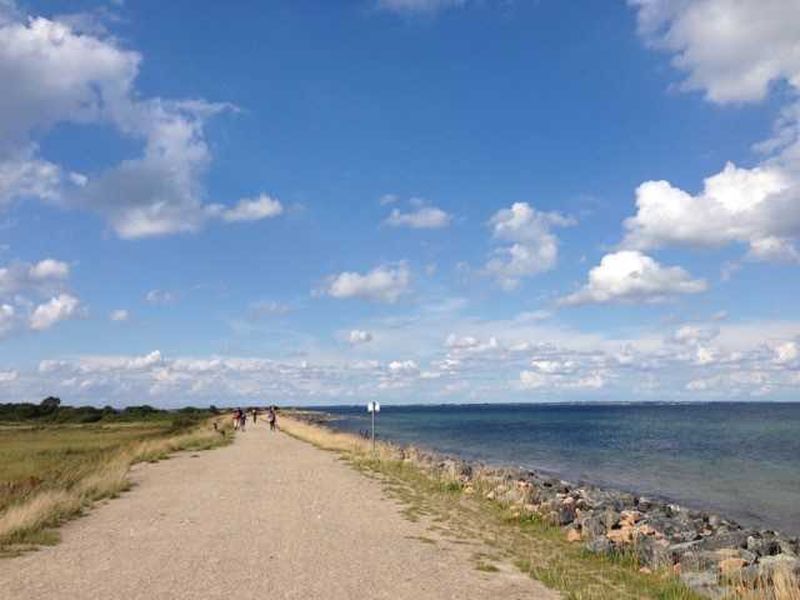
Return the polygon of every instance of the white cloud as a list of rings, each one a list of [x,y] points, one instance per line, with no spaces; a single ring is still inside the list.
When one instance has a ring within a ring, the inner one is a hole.
[[[522,279],[554,268],[558,255],[558,239],[550,230],[556,226],[564,227],[574,224],[574,220],[553,212],[547,213],[539,212],[527,203],[519,202],[514,204],[509,208],[500,210],[491,219],[489,224],[492,229],[494,238],[512,244],[496,248],[485,267],[485,272],[496,279],[505,290],[514,290]]]
[[[49,258],[41,261],[31,266],[30,271],[30,278],[36,280],[61,279],[66,279],[69,275],[69,265],[64,262]]]
[[[0,304],[0,338],[1,338],[11,332],[15,326],[16,316],[16,311],[15,307],[9,304]]]
[[[777,364],[788,364],[796,362],[800,356],[800,347],[796,341],[788,341],[778,344],[774,349],[775,356],[774,359]]]
[[[466,0],[377,0],[377,4],[378,8],[388,11],[398,13],[434,13],[443,10],[453,8],[460,7],[466,4]]]
[[[34,198],[65,207],[92,211],[102,216],[121,238],[136,238],[199,230],[212,217],[228,221],[253,220],[275,215],[279,205],[263,196],[254,200],[244,200],[232,208],[204,204],[203,177],[212,159],[205,137],[205,124],[212,116],[233,108],[226,104],[194,100],[169,100],[143,97],[135,85],[142,57],[138,52],[126,49],[102,28],[77,26],[74,19],[25,18],[17,11],[6,11],[0,22],[0,79],[4,84],[0,105],[0,205],[18,199]],[[58,123],[112,127],[121,136],[144,144],[142,154],[89,174],[75,173],[40,156],[39,141]]]
[[[356,345],[368,343],[373,340],[373,336],[371,332],[362,330],[351,330],[347,337],[349,344]]]
[[[800,258],[796,244],[800,236],[800,105],[796,100],[800,84],[800,40],[797,35],[800,6],[795,0],[628,0],[638,11],[640,33],[650,44],[673,54],[675,67],[687,73],[684,88],[704,91],[707,99],[718,104],[763,101],[773,85],[785,83],[792,91],[793,104],[783,108],[772,138],[755,147],[767,156],[753,168],[741,168],[729,163],[718,173],[706,179],[703,190],[695,196],[664,181],[646,181],[637,190],[637,214],[625,222],[627,231],[624,243],[627,248],[646,249],[669,245],[720,246],[731,243],[743,243],[749,246],[747,259],[797,262]]]
[[[28,328],[35,330],[46,329],[60,320],[75,316],[80,313],[79,301],[75,296],[66,292],[70,268],[67,263],[51,258],[47,258],[35,263],[15,262],[0,268],[0,337]],[[49,300],[37,305],[43,299]]]
[[[0,384],[7,383],[15,381],[18,377],[18,371],[14,370],[10,370],[6,371],[0,371]]]
[[[630,248],[645,249],[670,245],[719,246],[733,242],[749,243],[752,258],[796,257],[797,252],[788,238],[800,235],[800,212],[789,193],[794,184],[790,174],[775,165],[742,170],[730,163],[719,173],[706,179],[703,192],[695,197],[665,181],[648,181],[639,186],[636,193],[637,214],[625,221],[626,235],[623,245]]]
[[[356,272],[343,272],[330,278],[325,292],[332,297],[340,299],[359,298],[380,302],[393,303],[409,290],[411,278],[408,267],[404,262],[399,264],[379,266],[365,274],[360,274]]]
[[[398,227],[407,227],[417,229],[434,229],[445,228],[451,223],[452,217],[451,215],[439,208],[431,206],[424,206],[410,212],[403,212],[398,209],[393,209],[390,215],[386,220],[385,223],[391,226]]]
[[[590,270],[588,283],[579,291],[561,299],[560,303],[564,305],[576,305],[590,303],[631,302],[657,302],[677,294],[692,294],[705,291],[707,286],[704,280],[693,279],[683,268],[663,266],[650,257],[637,251],[621,251],[603,256],[600,264]]]
[[[45,294],[61,287],[69,275],[69,265],[61,261],[49,258],[36,263],[17,262],[5,267],[0,267],[0,296],[8,296],[19,293],[34,292]]]
[[[116,322],[123,322],[128,321],[130,317],[130,312],[126,309],[114,309],[109,315],[109,320]]]
[[[30,318],[30,325],[31,329],[39,331],[47,329],[59,322],[68,319],[73,318],[79,314],[79,300],[75,297],[69,294],[63,293],[36,307]]]
[[[266,194],[261,194],[257,198],[240,200],[233,208],[225,209],[221,206],[217,209],[222,220],[230,222],[255,221],[275,217],[280,215],[284,212],[284,208],[280,201],[271,197]]]
[[[174,303],[177,297],[172,292],[158,289],[154,289],[147,292],[145,296],[145,300],[148,304],[155,305],[166,305]]]
[[[800,22],[800,3],[793,0],[628,0],[638,11],[639,30],[646,40],[655,46],[674,54],[673,65],[689,74],[684,86],[689,89],[704,91],[708,99],[717,103],[761,101],[768,94],[770,84],[785,79],[794,87],[800,87],[800,42],[796,31]]]

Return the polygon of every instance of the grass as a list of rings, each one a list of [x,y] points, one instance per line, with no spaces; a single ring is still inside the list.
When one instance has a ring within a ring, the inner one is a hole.
[[[99,500],[116,496],[130,487],[128,473],[131,465],[141,462],[162,460],[177,451],[210,449],[225,443],[233,437],[213,431],[210,420],[201,423],[180,419],[163,419],[159,421],[82,425],[0,426],[0,556],[14,555],[41,545],[57,543],[59,537],[56,528],[62,523],[83,513],[86,509]]]
[[[493,562],[510,563],[551,588],[560,591],[565,598],[576,600],[634,599],[649,598],[663,600],[693,600],[701,597],[685,586],[669,571],[650,573],[641,571],[633,553],[614,557],[601,556],[586,551],[582,544],[568,543],[563,530],[521,513],[513,508],[485,498],[479,474],[466,489],[457,480],[430,474],[413,459],[413,451],[400,452],[399,448],[380,442],[372,454],[370,441],[284,416],[281,428],[290,435],[324,449],[336,452],[354,467],[383,483],[389,495],[401,502],[405,516],[413,521],[424,522],[432,532],[452,542],[492,548],[492,561],[483,554],[477,554],[476,568],[490,573],[498,569]],[[755,589],[739,588],[734,597],[750,599],[799,600],[797,581],[778,573],[772,580]]]

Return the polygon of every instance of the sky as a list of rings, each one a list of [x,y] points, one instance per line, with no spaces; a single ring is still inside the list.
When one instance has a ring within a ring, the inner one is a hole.
[[[354,404],[376,399],[386,403],[799,400],[800,381],[800,4],[795,0],[638,0],[562,2],[555,0],[364,0],[218,3],[204,1],[0,0],[0,402],[37,401],[52,394],[71,404],[122,405]]]

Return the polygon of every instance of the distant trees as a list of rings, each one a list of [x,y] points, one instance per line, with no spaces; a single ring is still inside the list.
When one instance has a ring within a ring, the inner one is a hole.
[[[52,396],[48,396],[40,402],[40,406],[42,410],[46,413],[51,413],[56,411],[59,407],[61,403],[60,398]]]
[[[214,413],[210,410],[188,407],[175,411],[159,409],[149,405],[128,406],[122,409],[116,409],[109,405],[99,408],[92,406],[63,406],[59,397],[47,396],[39,404],[27,403],[12,403],[0,404],[0,421],[11,422],[23,422],[28,421],[46,423],[92,423],[100,421],[132,421],[172,419],[178,415],[182,416],[174,425],[180,428],[186,427],[190,421],[197,422],[205,416]]]

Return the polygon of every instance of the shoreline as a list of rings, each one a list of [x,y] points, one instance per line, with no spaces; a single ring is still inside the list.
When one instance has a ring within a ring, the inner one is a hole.
[[[706,597],[718,597],[728,589],[731,580],[743,585],[757,585],[776,576],[777,571],[786,569],[795,577],[800,577],[800,538],[777,531],[744,525],[737,521],[706,510],[700,510],[672,502],[667,498],[645,495],[583,481],[568,480],[542,470],[483,462],[381,439],[381,444],[394,448],[404,462],[409,460],[426,472],[437,477],[444,476],[458,482],[465,494],[479,494],[517,512],[562,528],[568,540],[582,544],[590,552],[611,557],[633,555],[641,568],[653,571],[670,570],[689,587]],[[295,413],[296,417],[318,427],[356,438],[358,434],[335,428],[337,415],[314,410]]]
[[[486,458],[479,453],[452,447],[438,448],[431,440],[406,442],[388,437],[380,437],[388,442],[402,445],[410,444],[435,454],[499,469],[515,469],[535,472],[542,475],[567,481],[577,486],[588,486],[647,497],[667,504],[679,504],[687,509],[699,512],[712,512],[738,524],[744,528],[775,531],[786,537],[800,538],[800,522],[781,513],[761,510],[746,503],[740,503],[741,509],[736,506],[726,506],[723,500],[696,494],[699,486],[691,482],[682,489],[678,488],[673,492],[664,492],[652,485],[639,486],[633,481],[616,481],[612,478],[594,477],[586,473],[587,468],[576,465],[564,468],[544,466],[539,463],[517,461],[513,458]],[[326,415],[320,423],[324,424],[352,419],[354,415],[344,412],[340,413],[330,409],[361,409],[354,406],[345,405],[334,407],[319,407],[302,410],[306,412]],[[609,402],[601,405],[618,407],[633,405],[639,407],[674,406],[673,402],[635,402],[631,403]],[[740,401],[720,401],[716,402],[685,402],[680,405],[703,405],[714,404],[747,405],[755,403]],[[583,407],[586,403],[574,403],[553,402],[539,404],[551,406]],[[501,404],[483,403],[469,406],[484,406],[494,408],[498,406],[529,406],[522,403],[505,403]],[[356,434],[352,428],[334,426],[337,431]],[[402,406],[423,409],[432,407],[418,404]],[[620,479],[631,479],[630,473],[620,472]],[[800,403],[782,402],[773,404],[795,405]],[[600,403],[591,403],[594,408]]]

